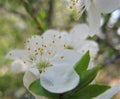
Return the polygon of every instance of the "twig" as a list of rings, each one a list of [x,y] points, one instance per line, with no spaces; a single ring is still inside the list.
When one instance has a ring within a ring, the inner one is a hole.
[[[36,23],[37,29],[41,32],[39,34],[41,35],[44,31],[42,27],[41,28],[41,23],[36,16],[35,17],[34,11],[31,4],[26,0],[22,0],[23,3],[26,10],[31,17],[34,21]]]

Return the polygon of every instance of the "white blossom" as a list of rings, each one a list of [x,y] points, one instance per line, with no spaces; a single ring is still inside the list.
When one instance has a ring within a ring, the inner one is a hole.
[[[64,32],[60,33],[65,36],[64,37],[63,39],[65,48],[68,49],[74,50],[82,54],[85,54],[89,49],[90,53],[91,59],[94,59],[96,56],[99,50],[99,48],[97,42],[96,42],[92,40],[87,40],[87,39],[89,36],[89,29],[87,25],[88,24],[79,24],[73,27],[75,28],[72,29],[70,33]]]
[[[111,0],[113,1],[107,0],[72,0],[71,6],[70,8],[77,10],[77,11],[79,14],[80,15],[86,10],[88,15],[88,19],[87,19],[90,29],[90,35],[92,36],[100,32],[100,27],[101,13],[110,13],[115,10],[119,8],[120,8],[120,0]]]
[[[16,60],[16,59],[20,59],[25,64],[31,67],[28,70],[35,75],[32,77],[30,73],[26,72],[23,80],[25,87],[27,87],[28,88],[31,82],[29,81],[32,81],[32,83],[35,79],[40,78],[40,82],[43,87],[47,90],[54,93],[63,93],[67,91],[71,90],[77,86],[80,80],[80,78],[76,72],[75,73],[74,67],[75,63],[79,60],[82,55],[81,54],[71,50],[64,50],[64,43],[62,42],[62,38],[63,36],[61,34],[54,30],[49,30],[46,32],[41,36],[34,36],[30,38],[26,41],[26,49],[28,50],[16,50],[10,51],[8,55],[5,57],[10,58]],[[38,72],[33,72],[35,71],[40,71]],[[38,74],[35,74],[36,73]]]

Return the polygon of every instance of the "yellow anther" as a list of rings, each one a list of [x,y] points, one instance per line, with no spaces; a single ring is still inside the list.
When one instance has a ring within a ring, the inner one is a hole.
[[[62,59],[64,59],[64,56],[59,57]]]
[[[26,64],[26,61],[24,61],[24,64]]]
[[[48,54],[51,55],[51,53],[52,52],[48,51]]]
[[[36,45],[38,45],[38,42],[36,42]]]
[[[33,50],[36,52],[37,52],[37,50]]]
[[[60,39],[63,37],[61,36],[57,37]]]
[[[30,51],[30,48],[28,48],[28,51]]]
[[[37,51],[35,54],[36,55],[38,55]]]
[[[73,9],[73,5],[72,7],[70,4],[69,9]]]
[[[54,39],[52,42],[53,43],[55,43]]]

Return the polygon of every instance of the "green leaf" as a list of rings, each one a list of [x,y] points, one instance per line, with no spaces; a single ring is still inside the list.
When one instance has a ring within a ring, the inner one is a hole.
[[[80,73],[80,82],[76,88],[71,91],[65,94],[67,95],[65,96],[73,94],[79,91],[79,89],[80,91],[82,87],[83,88],[87,86],[89,85],[87,84],[89,84],[93,81],[96,76],[98,72],[101,67],[101,64],[100,64],[95,67],[89,70],[84,71]]]
[[[90,58],[89,51],[87,51],[82,57],[75,65],[75,69],[78,74],[79,74],[84,71],[87,70],[89,64]]]
[[[78,89],[79,89],[86,86],[93,81],[101,67],[101,64],[98,64],[97,66],[91,69],[84,71],[80,73],[80,82],[77,88]]]
[[[31,91],[36,94],[40,96],[44,96],[49,97],[53,99],[58,99],[58,94],[54,94],[49,92],[42,87],[40,83],[40,80],[37,80],[35,81],[31,84],[29,88],[30,90]]]
[[[101,94],[110,88],[110,86],[103,85],[99,85],[95,84],[94,85],[90,85],[84,88],[83,88],[77,92],[66,98],[64,99],[90,99],[95,97]]]

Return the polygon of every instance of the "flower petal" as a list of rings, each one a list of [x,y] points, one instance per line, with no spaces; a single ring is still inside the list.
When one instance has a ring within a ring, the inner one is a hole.
[[[6,58],[15,60],[18,59],[24,59],[22,60],[26,59],[29,59],[28,55],[29,57],[29,55],[26,50],[21,50],[17,49],[15,50],[11,50],[6,56]]]
[[[29,66],[30,64],[29,53],[25,50],[21,50],[17,49],[15,50],[11,50],[5,57],[9,59],[18,60],[24,61],[22,62]]]
[[[99,30],[100,28],[100,16],[101,18],[100,13],[95,7],[94,4],[91,4],[91,5],[88,11],[87,10],[88,14],[88,17],[87,22],[88,20],[89,27],[90,31],[89,29],[90,36],[93,36],[101,31]]]
[[[27,66],[27,65],[23,63],[24,62],[20,60],[16,60],[12,63],[11,67],[11,71],[14,73],[20,73],[24,72],[28,70],[29,66]]]
[[[55,65],[62,64],[60,63],[67,64],[71,64],[69,65],[73,67],[78,60],[80,60],[80,59],[82,56],[82,54],[75,52],[77,51],[71,50],[63,50],[63,51],[55,55],[57,56],[53,57],[53,59],[51,61],[52,64]]]
[[[89,50],[90,52],[91,59],[92,57],[94,59],[97,54],[99,50],[98,44],[94,41],[88,40],[83,40],[85,41],[81,41],[76,47],[77,51],[84,54]]]
[[[94,3],[97,9],[102,13],[110,13],[115,10],[119,8],[120,8],[120,0],[93,0]]]
[[[120,85],[117,85],[113,86],[108,90],[102,94],[95,98],[93,99],[111,99],[119,90],[120,92]]]
[[[34,68],[30,68],[29,70],[25,72],[23,79],[23,83],[26,88],[29,89],[30,84],[36,80],[39,79],[40,75],[39,71],[37,70],[39,69]]]
[[[47,90],[53,93],[63,93],[69,91],[73,89],[78,85],[79,81],[79,79],[80,79],[78,75],[71,66],[70,66],[66,64],[62,64],[58,66],[54,66],[46,68],[45,72],[43,72],[40,76],[41,85]]]
[[[76,42],[80,42],[80,40],[82,40],[86,39],[89,35],[89,29],[87,24],[79,24],[75,26],[74,25],[73,29],[72,29],[70,34],[71,38],[74,38],[72,39],[78,41]]]

